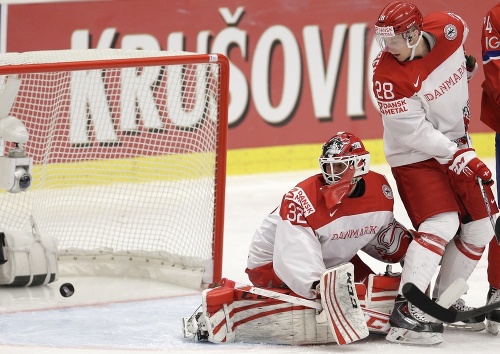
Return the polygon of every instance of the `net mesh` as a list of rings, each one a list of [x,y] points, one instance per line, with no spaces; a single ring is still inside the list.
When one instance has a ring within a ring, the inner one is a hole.
[[[57,70],[21,73],[16,75],[22,84],[9,114],[22,120],[30,135],[25,147],[27,155],[33,158],[32,186],[27,192],[17,193],[0,192],[0,230],[31,230],[30,214],[34,217],[41,233],[58,238],[60,254],[78,252],[121,252],[143,254],[148,252],[172,259],[184,266],[205,267],[213,258],[213,248],[218,136],[221,128],[219,119],[220,71],[219,63],[175,64],[132,66],[116,67],[116,62],[107,62],[112,58],[149,57],[145,51],[123,52],[106,50],[101,53],[93,51],[60,51],[26,55],[22,58],[0,56],[0,65],[17,65],[21,63],[60,63]],[[68,69],[65,62],[70,60],[98,60],[101,68],[88,70]],[[15,145],[11,142],[4,142],[4,155]],[[10,76],[3,75],[2,90]],[[160,52],[150,52],[151,57],[161,56]]]

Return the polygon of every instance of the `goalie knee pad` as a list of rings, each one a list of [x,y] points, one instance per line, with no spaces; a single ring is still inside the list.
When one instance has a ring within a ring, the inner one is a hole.
[[[6,231],[0,233],[0,264],[0,285],[19,286],[33,286],[47,284],[57,280],[58,276],[57,255],[57,243],[54,237],[40,237],[31,232],[19,231]]]

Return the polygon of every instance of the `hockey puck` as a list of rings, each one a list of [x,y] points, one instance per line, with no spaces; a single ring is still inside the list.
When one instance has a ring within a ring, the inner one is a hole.
[[[59,290],[60,290],[60,292],[61,296],[65,297],[69,297],[73,295],[74,293],[74,286],[70,283],[66,283],[62,284]]]

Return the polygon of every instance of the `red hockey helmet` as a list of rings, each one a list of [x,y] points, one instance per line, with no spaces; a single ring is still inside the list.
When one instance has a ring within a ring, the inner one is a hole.
[[[385,40],[400,34],[402,34],[406,40],[410,31],[415,28],[420,31],[422,31],[423,25],[423,17],[419,9],[414,4],[397,1],[389,4],[382,10],[375,25],[375,34],[378,42],[382,49],[386,47]]]
[[[355,170],[353,178],[357,180],[361,176],[368,173],[370,164],[370,154],[365,148],[361,140],[353,134],[348,132],[339,132],[327,141],[322,148],[322,153],[319,159],[319,164],[325,181],[329,184],[333,184],[339,181],[350,166],[353,166]]]

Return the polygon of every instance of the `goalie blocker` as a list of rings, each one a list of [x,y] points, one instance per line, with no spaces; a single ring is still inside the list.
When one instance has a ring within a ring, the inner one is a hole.
[[[384,334],[389,330],[389,311],[393,306],[400,280],[399,276],[370,275],[366,283],[352,283],[353,268],[350,262],[325,271],[320,284],[320,297],[314,300],[306,299],[295,294],[288,289],[276,288],[261,289],[246,285],[236,284],[229,280],[224,280],[221,287],[205,290],[202,294],[201,312],[196,312],[190,317],[183,319],[183,327],[184,337],[215,343],[236,342],[305,345],[309,344],[336,343],[343,345],[366,337],[369,332]]]
[[[19,231],[8,231],[0,232],[0,285],[17,286],[34,286],[47,284],[57,280],[58,276],[57,253],[57,242],[55,238],[49,237],[42,237],[33,228],[33,232]]]

